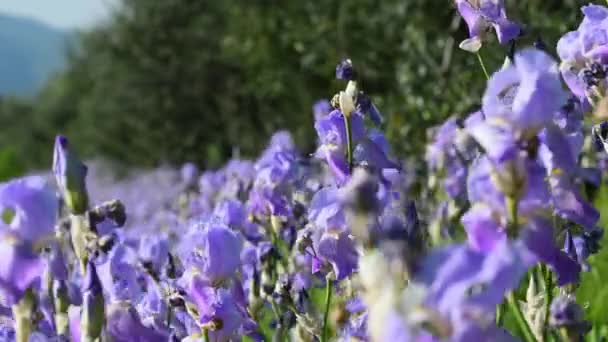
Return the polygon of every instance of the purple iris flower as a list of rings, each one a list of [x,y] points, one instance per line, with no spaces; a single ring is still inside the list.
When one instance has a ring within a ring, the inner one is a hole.
[[[482,204],[474,205],[474,206],[462,216],[461,220],[467,234],[469,244],[475,251],[487,252],[491,251],[496,245],[498,243],[506,238],[506,233],[503,225],[496,220],[496,216],[489,207]]]
[[[511,124],[517,132],[525,137],[530,137],[552,121],[553,116],[566,102],[566,94],[562,88],[558,66],[551,56],[542,51],[534,49],[526,49],[515,53],[514,63],[492,75],[483,98],[482,108],[483,112],[488,119],[499,119]]]
[[[220,224],[210,224],[206,227],[194,226],[191,231],[182,241],[179,248],[182,255],[182,261],[188,266],[197,269],[201,277],[211,285],[215,286],[220,284],[233,276],[240,264],[240,254],[242,247],[242,240],[232,229]]]
[[[139,243],[139,247],[138,251],[139,257],[142,261],[145,267],[159,276],[163,274],[164,267],[168,261],[169,253],[169,243],[166,237],[161,234],[156,234],[154,235],[149,235],[143,236]]]
[[[349,276],[357,269],[359,253],[356,248],[356,244],[353,238],[346,232],[343,232],[338,234],[323,234],[315,246],[318,256],[331,264],[332,265],[337,281],[341,280]]]
[[[119,244],[113,248],[107,256],[98,260],[97,269],[97,273],[106,292],[111,300],[130,300],[134,301],[141,295],[142,290],[138,282],[138,277],[139,273],[136,267],[138,260],[136,253],[131,249],[123,244]]]
[[[521,33],[521,29],[519,25],[514,23],[507,19],[504,0],[456,0],[456,5],[459,12],[467,24],[469,31],[470,39],[484,41],[484,36],[489,27],[493,27],[496,32],[499,43],[504,44],[518,37]]]
[[[320,120],[315,122],[315,128],[322,144],[327,145],[341,146],[342,147],[346,146],[347,141],[346,132],[343,115],[339,110],[334,110],[325,117]],[[362,116],[354,113],[351,117],[352,142],[355,144],[364,136],[365,132],[364,124]]]
[[[245,320],[243,313],[240,309],[237,301],[233,295],[229,290],[222,288],[215,288],[207,286],[204,281],[194,278],[192,281],[188,290],[188,294],[192,299],[197,307],[199,315],[199,322],[203,324],[207,324],[212,326],[209,332],[211,341],[226,342],[239,337],[239,331]]]
[[[346,220],[343,205],[337,188],[333,187],[329,187],[322,189],[315,194],[310,204],[308,215],[309,221],[314,223],[317,228],[325,231],[334,232],[344,231],[346,228]]]
[[[556,273],[558,277],[558,283],[560,286],[577,282],[579,278],[579,274],[581,269],[580,265],[557,246],[553,234],[553,229],[549,222],[541,218],[535,218],[534,220],[530,220],[522,233],[521,242],[524,247],[530,254],[525,256],[526,261],[530,266],[541,261],[550,266]]]
[[[445,121],[442,125],[437,128],[433,135],[432,143],[427,146],[425,157],[426,162],[434,169],[442,169],[454,146],[454,142],[456,139],[458,133],[459,127],[456,117],[451,117]]]
[[[106,320],[106,330],[113,340],[119,342],[144,341],[148,342],[157,341],[167,341],[168,334],[154,329],[143,324],[137,311],[127,302],[119,302],[109,305]]]
[[[325,116],[329,114],[333,109],[329,101],[325,99],[321,99],[323,100],[318,100],[313,106],[313,112],[315,120],[316,121],[320,120]]]
[[[423,263],[419,275],[422,281],[430,287],[426,302],[441,313],[449,317],[450,313],[460,307],[475,307],[489,314],[493,313],[496,306],[502,302],[507,291],[516,288],[529,267],[523,258],[521,250],[513,243],[503,239],[487,254],[477,252],[465,245],[453,246],[431,253]]]
[[[360,165],[378,169],[399,169],[400,167],[398,164],[389,159],[388,154],[388,145],[383,135],[377,132],[372,132],[368,138],[364,139],[358,144],[354,150],[354,160]]]
[[[556,213],[565,219],[579,224],[588,229],[595,228],[596,224],[599,220],[600,214],[596,208],[581,195],[575,184],[565,175],[558,174],[550,177],[549,180],[551,187],[552,198]]]
[[[315,153],[315,157],[321,160],[325,160],[327,163],[338,184],[344,184],[346,181],[350,172],[346,158],[347,138],[343,114],[338,110],[334,110],[330,114],[315,122],[315,128],[319,139],[320,145]],[[365,130],[363,117],[356,111],[350,115],[353,149],[360,140],[364,138],[365,134]]]
[[[34,244],[43,242],[53,235],[58,204],[55,195],[42,178],[38,177],[26,177],[0,185],[0,207],[3,217],[3,221],[0,225],[0,232],[3,236],[0,246],[0,251],[3,261],[0,266],[0,293],[7,303],[14,304],[21,298],[26,290],[38,281],[44,270],[45,263],[34,250]]]
[[[3,222],[0,224],[0,228],[4,234],[8,234],[15,235],[17,239],[33,242],[37,242],[45,239],[51,236],[54,232],[54,227],[57,216],[58,202],[54,193],[43,178],[34,176],[14,180],[8,183],[0,185],[0,209],[4,216]]]
[[[244,206],[240,201],[236,200],[226,200],[219,203],[214,210],[214,214],[221,222],[230,227],[237,230],[241,230],[246,224],[247,218],[247,213]]]
[[[590,94],[593,96],[593,92],[587,92],[596,85],[606,86],[606,82],[608,57],[608,29],[605,23],[608,16],[608,8],[598,5],[590,4],[581,8],[584,18],[579,26],[576,30],[564,34],[557,44],[557,51],[561,61],[560,70],[568,86],[573,93],[580,98],[584,98]]]
[[[23,296],[26,290],[38,282],[44,270],[44,262],[38,255],[33,252],[30,244],[26,242],[14,243],[3,239],[0,243],[0,254],[2,261],[0,264],[0,294],[7,305],[11,305],[17,303]]]
[[[502,168],[505,164],[495,164],[486,157],[482,157],[477,160],[472,165],[467,183],[468,196],[471,203],[483,203],[502,216],[506,218],[505,194],[501,188],[499,179],[503,173],[510,173]],[[520,197],[518,204],[518,212],[522,215],[531,215],[544,212],[550,208],[551,202],[551,194],[546,179],[546,170],[535,161],[529,160],[523,160],[518,171],[519,175],[518,178],[525,180],[522,188],[518,189]]]

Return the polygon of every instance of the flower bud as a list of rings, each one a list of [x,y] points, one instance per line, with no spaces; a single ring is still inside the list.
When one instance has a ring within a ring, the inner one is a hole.
[[[60,192],[67,206],[72,213],[77,214],[82,214],[88,209],[88,196],[85,179],[87,174],[87,168],[80,160],[74,151],[70,150],[67,138],[60,135],[56,137],[54,150],[53,165],[53,169]]]
[[[87,262],[86,271],[82,286],[83,298],[83,302],[81,320],[81,341],[85,342],[94,341],[101,336],[105,321],[105,315],[104,300],[101,282],[97,274],[96,267],[92,262]]]
[[[552,327],[566,330],[568,336],[577,336],[582,337],[590,328],[590,324],[584,320],[584,314],[583,310],[574,297],[569,295],[561,295],[554,299],[550,308],[550,318],[549,322]]]
[[[354,80],[356,77],[356,72],[350,59],[343,59],[336,67],[336,79],[343,80],[349,80],[347,81]]]
[[[340,109],[344,116],[348,118],[355,109],[355,105],[353,99],[354,98],[345,91],[341,91],[339,94],[339,101]]]

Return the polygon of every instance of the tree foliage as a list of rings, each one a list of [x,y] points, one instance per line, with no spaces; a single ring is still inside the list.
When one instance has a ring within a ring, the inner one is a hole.
[[[6,133],[0,143],[11,147],[27,166],[48,165],[53,134],[60,132],[68,134],[83,154],[108,156],[132,164],[150,166],[165,162],[174,163],[190,160],[205,166],[214,166],[234,154],[253,155],[262,148],[271,132],[280,128],[291,129],[303,150],[311,152],[314,142],[311,107],[318,98],[330,98],[342,85],[333,80],[335,64],[343,57],[351,57],[362,76],[363,86],[387,117],[386,128],[401,157],[420,152],[424,145],[426,129],[453,114],[463,115],[474,109],[484,87],[484,79],[475,57],[458,49],[458,43],[468,35],[450,0],[434,0],[270,1],[125,0],[107,23],[91,31],[81,33],[78,45],[71,51],[67,70],[53,78],[34,101],[3,100],[0,117]],[[561,34],[574,26],[580,17],[575,0],[556,2],[531,0],[523,2],[508,1],[510,16],[529,27],[522,46],[541,36],[552,50]],[[481,52],[491,70],[499,67],[509,48],[485,49]]]

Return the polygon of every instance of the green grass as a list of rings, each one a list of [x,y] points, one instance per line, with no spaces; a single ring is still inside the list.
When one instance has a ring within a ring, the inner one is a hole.
[[[585,308],[586,318],[592,322],[594,326],[598,326],[602,327],[600,334],[603,337],[608,336],[605,327],[608,323],[608,238],[608,234],[604,234],[604,238],[602,244],[602,248],[598,254],[590,257],[591,271],[582,273],[581,283],[577,291],[577,298],[580,304]],[[601,214],[600,227],[604,228],[608,227],[608,184],[603,184],[599,191],[595,200],[595,204]]]

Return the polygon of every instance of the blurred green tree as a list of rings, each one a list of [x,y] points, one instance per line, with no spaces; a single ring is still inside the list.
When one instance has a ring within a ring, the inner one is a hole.
[[[485,82],[475,57],[458,49],[458,44],[468,33],[449,0],[374,0],[270,1],[125,0],[104,26],[80,34],[79,42],[70,55],[67,71],[53,78],[34,101],[2,106],[1,123],[10,130],[3,142],[20,146],[18,154],[27,166],[48,166],[53,135],[59,131],[69,134],[85,155],[104,155],[132,164],[147,166],[191,160],[203,166],[216,166],[234,153],[233,145],[245,156],[254,156],[266,143],[268,136],[276,129],[285,128],[291,130],[304,151],[311,152],[315,141],[311,111],[312,102],[320,98],[330,98],[343,85],[333,79],[336,63],[343,57],[351,57],[360,72],[364,89],[370,94],[387,118],[385,128],[400,158],[418,153],[424,148],[426,129],[452,114],[465,115],[478,104]],[[523,2],[508,1],[510,18],[527,25],[527,35],[518,46],[525,46],[541,35],[552,51],[559,36],[576,25],[581,16],[576,0],[556,2],[531,0]],[[508,48],[493,42],[481,51],[490,69],[497,69],[502,63]],[[25,127],[31,128],[31,134],[23,134]]]

